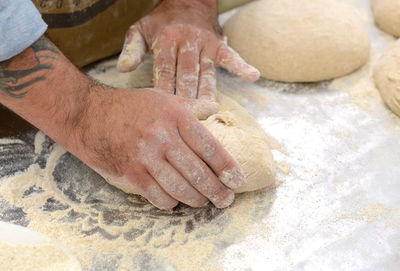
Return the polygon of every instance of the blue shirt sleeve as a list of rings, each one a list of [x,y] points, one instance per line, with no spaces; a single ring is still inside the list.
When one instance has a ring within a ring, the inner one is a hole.
[[[0,61],[6,60],[20,53],[31,45],[43,35],[47,28],[46,23],[42,20],[41,15],[34,5],[30,0],[0,0]]]

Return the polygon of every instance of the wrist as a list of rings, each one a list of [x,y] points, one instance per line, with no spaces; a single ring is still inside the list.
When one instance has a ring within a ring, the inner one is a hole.
[[[217,7],[217,0],[164,0],[148,17],[152,18],[151,24],[153,29],[159,29],[167,25],[174,24],[185,24],[194,25],[212,31],[218,30],[219,34],[218,14]]]
[[[219,0],[163,0],[163,2],[167,2],[184,3],[193,3],[193,2],[206,5],[210,7],[217,7],[217,1]]]
[[[41,38],[30,47],[19,55],[9,60],[0,63],[0,102],[7,107],[38,128],[47,134],[56,141],[67,147],[68,143],[68,138],[74,133],[74,129],[85,109],[93,82],[75,68],[49,40]]]
[[[207,6],[216,10],[217,8],[217,0],[202,0],[198,1],[205,5],[207,5]]]
[[[163,0],[162,3],[155,9],[165,9],[173,13],[176,13],[182,15],[180,16],[184,16],[186,14],[182,14],[182,11],[190,9],[196,9],[197,12],[204,13],[204,15],[214,15],[214,13],[217,17],[217,0]]]

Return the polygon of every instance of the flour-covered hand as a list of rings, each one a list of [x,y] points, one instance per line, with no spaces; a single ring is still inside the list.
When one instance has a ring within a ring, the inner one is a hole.
[[[204,0],[200,1],[186,0],[165,0],[148,15],[139,21],[127,31],[124,47],[118,61],[117,67],[120,72],[128,72],[134,70],[143,60],[147,52],[152,53],[154,58],[154,83],[156,87],[169,93],[188,98],[215,100],[216,82],[216,66],[220,66],[250,82],[256,81],[260,75],[257,69],[249,65],[232,49],[226,43],[223,38],[221,29],[217,20],[216,0]]]
[[[112,183],[127,192],[141,194],[156,206],[163,209],[172,209],[179,201],[194,207],[204,206],[209,201],[221,208],[229,206],[235,198],[231,190],[243,184],[244,177],[237,163],[221,145],[199,121],[196,116],[205,118],[219,110],[218,104],[202,100],[186,99],[155,90],[133,89],[116,89],[96,84],[71,64],[58,48],[43,36],[31,46],[16,56],[0,63],[0,103],[12,110],[34,125]]]
[[[133,191],[143,196],[156,206],[162,209],[172,209],[179,201],[193,207],[202,207],[210,201],[217,207],[222,208],[229,206],[233,201],[234,195],[231,189],[236,188],[244,183],[244,177],[238,165],[222,146],[185,106],[186,99],[157,91],[135,89],[131,90],[117,89],[96,86],[91,92],[88,106],[77,125],[77,142],[74,146],[73,151],[77,156],[111,182],[127,191]],[[215,110],[212,103],[210,111]],[[193,100],[189,104],[193,108]]]

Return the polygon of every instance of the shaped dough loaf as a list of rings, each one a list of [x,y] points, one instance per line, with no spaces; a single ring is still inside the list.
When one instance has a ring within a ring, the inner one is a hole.
[[[375,21],[378,26],[384,31],[397,37],[400,37],[400,0],[372,0],[371,5],[374,16]]]
[[[220,112],[211,116],[206,120],[202,122],[206,127],[222,144],[239,164],[242,168],[245,174],[247,182],[242,186],[234,190],[235,193],[239,193],[257,190],[262,188],[275,186],[275,166],[267,136],[257,122],[246,109],[230,98],[218,92],[217,97],[221,107]]]
[[[326,80],[345,75],[355,70],[365,64],[369,56],[370,44],[368,35],[362,22],[352,10],[333,0],[260,0],[252,3],[242,9],[230,18],[223,28],[228,38],[229,45],[234,49],[250,64],[260,70],[262,76],[271,80],[290,82],[308,82]]]
[[[373,75],[376,86],[380,92],[381,96],[388,107],[396,114],[400,117],[400,40],[399,40],[392,45],[391,45],[385,53],[381,57],[375,65]]]

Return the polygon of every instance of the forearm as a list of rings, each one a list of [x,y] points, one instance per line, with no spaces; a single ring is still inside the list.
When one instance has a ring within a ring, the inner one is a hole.
[[[163,0],[160,5],[158,5],[152,13],[154,14],[164,14],[164,16],[169,17],[169,22],[176,21],[193,21],[193,16],[200,16],[206,21],[214,27],[218,26],[217,18],[218,14],[217,7],[217,0]],[[196,24],[195,20],[192,24]],[[206,27],[206,24],[201,26]]]
[[[77,124],[82,113],[85,109],[85,103],[89,94],[92,82],[75,68],[57,48],[48,39],[43,37],[37,41],[31,46],[18,55],[6,61],[0,62],[0,102],[7,107],[43,131],[54,139],[60,141],[61,138],[68,138],[60,135],[69,133],[75,124]],[[67,147],[69,142],[58,142]]]
[[[217,0],[200,0],[200,1],[214,10],[215,9],[216,11],[217,7]]]
[[[206,5],[210,7],[211,8],[216,8],[218,0],[163,0],[163,2],[170,2],[190,4],[191,3],[198,3]]]

